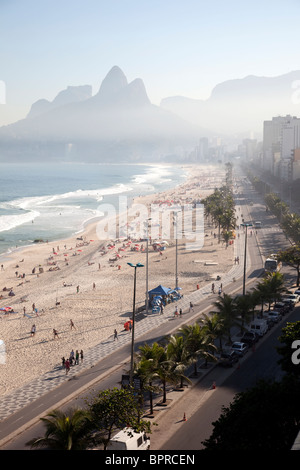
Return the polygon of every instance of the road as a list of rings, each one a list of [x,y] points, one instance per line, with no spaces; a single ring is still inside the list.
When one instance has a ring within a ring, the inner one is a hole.
[[[0,441],[6,436],[18,432],[16,436],[8,443],[2,446],[2,450],[17,450],[28,449],[24,444],[32,438],[43,434],[44,429],[41,423],[35,424],[38,416],[55,407],[68,407],[72,405],[81,406],[90,390],[89,385],[93,380],[92,389],[103,389],[115,386],[120,382],[121,374],[128,370],[128,366],[130,354],[130,345],[121,348],[92,368],[79,375],[76,379],[67,382],[53,391],[39,398],[29,405],[0,423]],[[239,220],[240,224],[242,217],[246,221],[251,220],[261,220],[264,228],[260,229],[258,233],[248,234],[248,248],[251,261],[251,268],[247,275],[246,288],[250,289],[257,280],[257,275],[261,273],[262,261],[262,255],[266,256],[271,252],[276,252],[278,248],[287,244],[287,240],[277,226],[276,221],[270,214],[265,212],[265,207],[252,188],[249,186],[244,189],[242,194],[236,195]],[[188,420],[188,425],[185,430],[191,426],[191,435],[196,432],[192,422],[199,422],[198,412],[201,414],[201,429],[207,433],[211,428],[211,423],[219,416],[222,405],[228,404],[236,390],[237,384],[229,382],[226,386],[222,385],[222,389],[217,388],[209,399],[209,405],[195,412],[194,417]],[[170,322],[160,326],[139,338],[135,345],[136,349],[141,344],[158,340],[175,328]],[[241,292],[241,280],[227,286],[226,293]],[[201,306],[201,312],[209,308],[213,298],[208,298]],[[178,447],[169,439],[168,445],[187,449],[191,442],[191,436],[184,445],[188,447]],[[184,323],[196,317],[192,314],[185,314]],[[209,436],[206,433],[201,441]],[[205,379],[211,383],[212,378]]]
[[[218,419],[221,413],[223,406],[228,406],[233,400],[235,394],[253,386],[258,378],[275,379],[279,380],[283,374],[277,363],[279,357],[275,348],[279,344],[278,337],[287,320],[288,321],[300,320],[300,307],[298,307],[268,333],[268,336],[257,345],[255,352],[249,351],[245,357],[240,367],[229,371],[224,381],[220,383],[220,373],[217,373],[216,388],[210,392],[205,402],[204,406],[200,406],[175,433],[166,441],[160,446],[160,450],[200,450],[204,448],[202,442],[210,437],[213,429],[212,423]],[[209,382],[205,385],[209,386]]]

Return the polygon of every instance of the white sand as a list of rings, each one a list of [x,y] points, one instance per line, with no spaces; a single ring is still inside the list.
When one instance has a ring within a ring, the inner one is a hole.
[[[0,307],[11,306],[16,313],[0,314],[0,338],[4,341],[6,348],[6,362],[0,365],[0,396],[7,394],[61,363],[61,356],[68,357],[71,350],[82,349],[86,353],[89,348],[112,336],[115,328],[120,332],[124,329],[124,322],[129,319],[133,300],[133,278],[134,270],[126,264],[140,262],[146,266],[146,251],[132,251],[126,240],[119,241],[113,249],[107,249],[108,240],[99,240],[97,234],[97,223],[92,223],[82,235],[82,242],[75,237],[57,242],[36,244],[22,249],[11,254],[9,260],[3,261],[4,269],[0,271]],[[226,249],[223,243],[218,244],[212,233],[218,231],[214,227],[205,226],[204,248],[195,250],[187,249],[184,241],[178,240],[178,278],[182,292],[186,295],[206,283],[208,278],[216,273],[228,272],[234,262],[232,245]],[[133,202],[148,205],[153,201],[176,200],[183,204],[205,197],[224,182],[225,173],[215,167],[200,167],[191,165],[183,169],[189,172],[189,178],[179,187],[164,193],[140,198]],[[175,288],[175,240],[169,239],[167,247],[161,256],[149,243],[149,271],[148,282],[149,290],[161,284],[167,287]],[[146,267],[137,269],[136,306],[142,306],[145,300],[146,282]],[[13,289],[15,297],[8,297],[8,291],[3,291],[4,287]],[[30,333],[32,324],[36,324],[36,333],[32,338]],[[121,256],[114,262],[110,261],[117,253]],[[53,328],[58,331],[58,339],[54,339]],[[38,314],[32,312],[32,304],[38,309]],[[70,319],[74,321],[75,329],[70,328]],[[107,254],[100,250],[104,243]],[[25,278],[17,277],[24,272]],[[119,251],[125,243],[124,251]],[[131,247],[138,241],[134,239]],[[33,267],[37,271],[32,274]],[[44,270],[39,274],[39,268]]]

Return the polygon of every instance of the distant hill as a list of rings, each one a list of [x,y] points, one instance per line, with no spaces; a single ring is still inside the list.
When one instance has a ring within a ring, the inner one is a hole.
[[[246,133],[248,136],[250,131],[262,133],[264,120],[270,120],[274,116],[290,114],[300,117],[300,94],[296,89],[300,90],[300,71],[295,71],[276,77],[259,77],[250,75],[242,79],[229,80],[219,84],[213,89],[210,97],[206,100],[196,100],[178,96],[162,99],[161,107],[174,113],[192,123],[196,123],[202,127],[208,128],[217,133],[229,134]]]
[[[68,86],[66,90],[61,91],[52,102],[44,99],[39,100],[32,105],[29,113],[28,114],[27,118],[33,118],[49,111],[60,106],[62,106],[69,103],[83,101],[91,97],[92,95],[92,87],[89,85],[85,85],[83,86]]]
[[[206,135],[205,131],[167,110],[151,104],[142,80],[138,78],[129,83],[122,70],[115,65],[103,80],[97,93],[91,97],[91,89],[88,85],[80,87],[70,87],[59,93],[53,101],[40,100],[33,104],[27,118],[0,128],[0,157],[25,158],[60,158],[94,160],[129,158],[137,160],[144,156],[159,155],[163,152],[171,153],[185,146],[193,148],[201,135]]]

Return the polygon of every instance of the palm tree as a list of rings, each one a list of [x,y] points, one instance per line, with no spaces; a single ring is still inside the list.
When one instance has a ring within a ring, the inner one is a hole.
[[[168,360],[177,377],[181,378],[180,379],[180,388],[183,388],[184,381],[191,383],[191,381],[185,376],[184,372],[187,366],[189,365],[190,361],[186,345],[182,336],[177,334],[178,335],[172,335],[168,338],[168,342],[166,351]]]
[[[159,359],[164,352],[164,348],[156,342],[151,345],[146,343],[142,346],[139,347],[140,353],[138,356],[138,364],[136,368],[138,375],[141,377],[143,385],[148,384],[146,387],[149,392],[150,406],[150,413],[153,414],[153,391],[156,389],[153,386],[153,381],[157,378],[159,378],[158,371],[158,363]]]
[[[203,317],[198,320],[201,325],[202,323],[203,332],[204,330],[205,334],[209,337],[211,342],[214,342],[215,340],[219,340],[219,349],[222,350],[222,341],[224,329],[223,323],[223,319],[221,319],[217,313],[211,314],[209,314],[203,313]]]
[[[261,306],[261,314],[263,311],[265,302],[269,301],[270,296],[269,287],[266,283],[262,281],[257,284],[253,290],[257,299],[260,302]]]
[[[197,368],[197,362],[200,357],[204,358],[206,362],[208,359],[215,360],[215,358],[211,351],[215,350],[215,346],[212,344],[210,336],[206,334],[206,331],[198,324],[200,323],[196,323],[192,325],[185,325],[179,329],[180,334],[182,334],[185,342],[188,353],[189,360],[194,364],[194,375],[197,376],[198,375]]]
[[[228,294],[224,294],[224,296],[220,297],[218,301],[214,302],[214,305],[217,309],[217,313],[219,317],[222,321],[224,334],[226,334],[229,343],[232,343],[231,334],[231,328],[236,325],[239,325],[240,323],[237,317],[238,312],[237,311],[235,302],[233,298]]]
[[[141,387],[141,398],[143,395],[143,391],[149,392],[150,414],[153,414],[153,393],[156,388],[152,384],[154,379],[158,377],[155,369],[153,366],[154,362],[153,359],[145,359],[141,357],[139,361],[134,364],[134,372],[136,376],[140,379]]]
[[[251,294],[247,293],[245,295],[237,296],[234,299],[237,311],[237,314],[241,316],[241,333],[244,328],[245,323],[248,323],[250,319],[251,313],[253,306],[253,300],[251,296]]]
[[[74,409],[69,409],[66,414],[59,410],[54,410],[50,412],[43,418],[40,419],[46,425],[46,432],[44,437],[35,438],[25,444],[33,448],[42,447],[52,450],[85,450],[93,445],[93,440],[91,432],[90,420],[90,416],[89,412],[81,409],[76,408]]]
[[[173,366],[172,361],[169,361],[167,355],[167,345],[163,352],[158,358],[157,367],[157,374],[160,379],[162,383],[163,389],[163,398],[162,403],[166,403],[166,386],[168,382],[171,383],[176,384],[178,381],[178,375],[179,375],[176,370]]]

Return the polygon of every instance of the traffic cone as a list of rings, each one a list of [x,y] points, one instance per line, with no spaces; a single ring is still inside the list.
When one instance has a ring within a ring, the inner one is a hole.
[[[187,421],[186,416],[184,412],[183,421],[186,421],[186,419]]]

